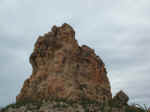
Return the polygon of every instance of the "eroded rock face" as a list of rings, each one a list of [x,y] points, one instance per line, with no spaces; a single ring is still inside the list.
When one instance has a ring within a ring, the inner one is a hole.
[[[111,88],[110,90],[110,85],[104,63],[94,52],[94,50],[85,45],[81,46],[78,45],[77,40],[75,40],[75,32],[69,24],[64,24],[60,27],[53,26],[52,31],[47,33],[43,36],[40,36],[35,44],[33,52],[30,57],[30,62],[32,65],[33,71],[31,76],[25,81],[20,93],[16,98],[17,101],[21,101],[26,99],[39,100],[46,100],[50,98],[64,98],[70,100],[79,100],[85,98],[92,100],[99,101],[101,102],[107,100],[112,99]]]

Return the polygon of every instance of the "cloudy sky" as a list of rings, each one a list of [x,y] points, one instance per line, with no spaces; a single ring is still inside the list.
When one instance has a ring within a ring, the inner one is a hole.
[[[33,49],[33,46],[38,36],[44,33],[49,31],[54,24],[59,26],[65,22],[70,24],[76,31],[76,37],[80,45],[86,44],[87,45],[94,49],[97,54],[102,58],[106,65],[109,79],[110,79],[112,90],[113,95],[117,92],[122,89],[129,95],[130,99],[130,103],[137,103],[150,105],[150,36],[150,0],[81,0],[15,0],[0,0],[0,71],[0,107],[15,101],[15,97],[19,92],[22,86],[24,80],[31,75],[32,68],[29,62],[29,57]]]

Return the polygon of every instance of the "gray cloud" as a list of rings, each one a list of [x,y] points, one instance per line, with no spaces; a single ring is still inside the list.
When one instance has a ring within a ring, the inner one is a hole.
[[[96,0],[89,0],[85,1],[81,0],[66,0],[62,1],[58,0],[53,1],[45,0],[46,1],[38,0],[11,0],[0,0],[0,15],[1,19],[0,24],[0,53],[1,51],[0,60],[1,73],[0,76],[0,105],[5,105],[14,101],[15,101],[15,97],[19,92],[24,80],[31,74],[31,67],[29,63],[28,59],[33,49],[33,45],[35,42],[38,36],[50,30],[53,24],[60,25],[65,22],[66,22],[72,25],[76,31],[76,37],[80,45],[86,44],[93,48],[96,52],[104,61],[106,65],[112,88],[113,95],[121,89],[128,93],[131,99],[131,102],[136,102],[142,104],[149,104],[150,98],[149,94],[150,92],[148,89],[150,86],[149,82],[150,80],[150,76],[148,75],[150,72],[150,53],[148,52],[150,47],[149,28],[150,30],[150,17],[149,13],[150,7],[150,0],[115,0],[117,1],[111,0],[109,2],[104,0],[100,1]]]

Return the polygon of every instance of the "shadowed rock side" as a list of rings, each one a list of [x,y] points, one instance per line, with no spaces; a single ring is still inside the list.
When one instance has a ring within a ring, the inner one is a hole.
[[[96,101],[101,102],[112,99],[111,88],[110,90],[110,85],[104,63],[94,52],[94,50],[85,45],[79,47],[77,40],[75,40],[75,33],[71,26],[64,24],[60,27],[53,26],[52,30],[44,35],[45,36],[40,36],[35,44],[33,52],[30,57],[30,62],[33,68],[32,75],[25,81],[20,93],[16,98],[17,101],[20,101],[28,99],[32,100],[36,100],[40,101],[55,98],[62,98],[77,101],[83,98]]]

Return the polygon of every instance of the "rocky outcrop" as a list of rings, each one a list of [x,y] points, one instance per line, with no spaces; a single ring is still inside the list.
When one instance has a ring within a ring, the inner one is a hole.
[[[100,57],[95,54],[94,50],[85,45],[79,46],[77,41],[75,38],[75,32],[72,27],[67,24],[63,24],[61,27],[53,26],[51,31],[47,33],[43,36],[40,36],[35,44],[33,52],[30,57],[30,62],[33,68],[32,75],[25,81],[22,90],[16,98],[16,102],[21,101],[28,99],[36,100],[40,101],[57,98],[61,98],[69,100],[78,101],[81,99],[85,99],[94,100],[100,102],[106,101],[112,99],[111,89],[104,63],[103,62]]]
[[[33,70],[31,76],[25,81],[20,93],[16,98],[16,103],[8,105],[4,108],[0,109],[0,112],[140,112],[149,111],[135,105],[130,106],[128,103],[129,97],[122,91],[118,92],[112,99],[111,89],[104,63],[95,53],[94,50],[85,45],[79,46],[77,41],[75,39],[75,33],[71,26],[64,24],[60,27],[53,26],[52,30],[44,35],[45,36],[40,36],[34,46],[34,50],[30,57],[30,62],[32,66]]]

